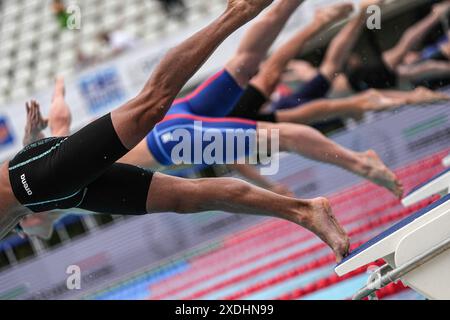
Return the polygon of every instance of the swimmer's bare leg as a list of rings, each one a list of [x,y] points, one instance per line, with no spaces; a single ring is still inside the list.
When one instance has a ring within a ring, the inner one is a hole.
[[[365,25],[367,18],[367,8],[372,5],[381,5],[385,0],[364,0],[360,6],[360,11],[338,34],[331,42],[324,59],[320,67],[320,73],[331,82],[340,73],[341,73],[351,54],[357,41],[359,38]]]
[[[276,112],[277,121],[301,124],[312,124],[322,121],[326,121],[338,118],[351,118],[357,120],[361,120],[366,112],[373,111],[382,111],[395,108],[406,104],[404,97],[392,97],[378,90],[372,89],[359,94],[347,98],[331,99],[320,99],[304,104],[299,107],[286,110],[280,110]]]
[[[226,38],[243,25],[255,17],[273,1],[271,0],[229,0],[226,11],[209,25],[170,51],[159,64],[141,92],[133,99],[110,114],[116,132],[123,145],[130,150],[136,146],[164,117],[178,94],[187,82]]]
[[[295,58],[299,54],[306,43],[316,35],[327,28],[333,23],[345,18],[353,11],[353,5],[350,3],[345,3],[332,6],[318,10],[312,23],[307,27],[299,32],[287,42],[274,52],[263,65],[260,71],[251,81],[252,85],[259,89],[266,97],[270,97],[278,85],[286,68],[291,60]]]
[[[424,87],[418,87],[411,91],[389,90],[379,90],[383,95],[388,97],[393,98],[400,100],[403,100],[404,104],[423,104],[439,102],[444,101],[448,101],[450,98],[448,95],[442,92],[437,92]]]
[[[310,127],[296,124],[282,123],[275,124],[262,122],[258,122],[258,129],[261,137],[271,137],[266,133],[272,130],[279,130],[280,147],[280,151],[292,152],[314,160],[335,165],[369,180],[389,190],[396,196],[400,198],[403,193],[403,188],[401,183],[393,172],[389,170],[375,152],[371,150],[361,153],[350,150],[341,146],[327,138],[318,131]],[[261,130],[264,130],[261,135]]]
[[[282,196],[247,183],[237,179],[224,178],[189,180],[159,174],[155,174],[150,189],[147,205],[149,213],[164,212],[174,212],[182,214],[187,214],[217,210],[233,213],[276,217],[295,223],[313,232],[332,248],[338,262],[345,257],[349,249],[349,238],[334,216],[328,201],[322,197],[312,200],[301,200]]]
[[[418,45],[422,42],[427,33],[435,26],[438,25],[442,18],[450,9],[450,1],[445,1],[434,6],[431,12],[428,16],[411,27],[404,33],[401,39],[395,47],[387,51],[383,54],[383,58],[392,70],[395,70],[403,61],[405,56]]]
[[[268,50],[276,39],[291,16],[304,0],[281,0],[263,16],[254,22],[244,36],[240,43],[238,50],[231,60],[227,63],[225,68],[233,77],[241,87],[245,87],[249,81],[258,71],[260,64],[266,57]]]

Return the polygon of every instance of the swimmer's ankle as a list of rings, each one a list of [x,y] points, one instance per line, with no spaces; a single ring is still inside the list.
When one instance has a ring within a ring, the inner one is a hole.
[[[307,200],[295,199],[292,207],[289,214],[289,220],[292,222],[304,227],[308,227],[311,222],[314,209],[314,200]]]
[[[363,152],[355,153],[356,155],[355,159],[357,159],[355,163],[354,164],[354,168],[353,172],[354,172],[360,176],[365,177],[367,177],[370,173],[372,169],[372,166],[370,165],[369,156],[369,152],[371,151],[365,151],[367,152]]]

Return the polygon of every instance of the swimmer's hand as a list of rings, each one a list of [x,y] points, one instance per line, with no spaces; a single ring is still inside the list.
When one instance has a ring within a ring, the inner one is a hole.
[[[27,123],[25,129],[24,145],[27,145],[43,138],[44,137],[42,131],[48,127],[48,120],[43,118],[40,109],[40,105],[34,100],[26,103]]]
[[[432,14],[438,16],[438,17],[442,17],[446,15],[450,10],[450,0],[449,2],[448,0],[443,2],[435,4],[432,9]]]
[[[369,7],[374,5],[377,6],[382,6],[384,4],[385,0],[363,0],[360,5],[360,8],[364,11],[368,9]]]
[[[261,12],[273,2],[273,0],[228,0],[228,5],[227,10],[229,11],[231,10],[243,15],[246,19],[250,20],[257,16]]]
[[[348,18],[354,10],[354,7],[352,3],[339,3],[339,4],[321,8],[315,12],[315,17],[314,21],[318,22],[322,25],[327,26],[340,20]]]

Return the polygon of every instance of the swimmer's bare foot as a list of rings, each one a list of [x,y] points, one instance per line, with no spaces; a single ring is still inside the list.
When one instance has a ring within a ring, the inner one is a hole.
[[[343,19],[347,18],[353,12],[354,8],[353,3],[343,3],[318,9],[315,14],[315,21],[318,21],[322,25],[328,25]]]
[[[406,104],[405,99],[399,98],[393,98],[388,96],[377,90],[369,90],[363,95],[365,99],[363,106],[364,111],[381,111],[394,108],[402,105]]]
[[[306,228],[315,234],[331,248],[336,256],[336,261],[339,263],[345,258],[349,251],[350,245],[350,240],[347,234],[337,221],[332,212],[332,210],[328,200],[324,198],[318,198],[310,201],[307,207],[302,206],[298,215],[294,222]]]
[[[390,97],[375,89],[371,89],[361,94],[355,98],[356,102],[354,105],[354,110],[348,115],[352,118],[356,120],[360,120],[366,112],[372,111],[374,112],[383,111],[396,108],[403,105],[407,104],[406,99],[398,98],[394,98]]]
[[[446,94],[440,92],[436,92],[424,87],[418,87],[409,95],[408,99],[408,103],[411,104],[423,104],[440,102],[445,101],[449,101],[450,97]]]
[[[396,197],[401,198],[404,192],[402,183],[398,179],[394,173],[388,168],[386,166],[374,150],[370,150],[360,155],[363,163],[362,176],[368,179],[374,183],[383,187],[391,191]]]

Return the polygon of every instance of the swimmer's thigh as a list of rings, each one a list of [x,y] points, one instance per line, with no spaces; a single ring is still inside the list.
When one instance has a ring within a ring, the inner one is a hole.
[[[148,195],[153,176],[152,172],[141,168],[125,164],[114,164],[98,178],[86,187],[84,198],[78,208],[98,213],[121,215],[142,215],[147,213],[147,203]]]

